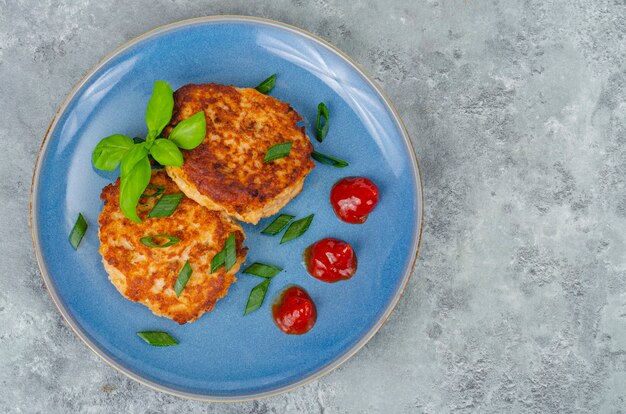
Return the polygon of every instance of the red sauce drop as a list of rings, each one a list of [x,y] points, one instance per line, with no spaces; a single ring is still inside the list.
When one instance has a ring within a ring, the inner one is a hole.
[[[379,195],[379,191],[376,185],[370,179],[363,177],[346,177],[335,184],[332,189],[330,195],[331,204],[337,216],[343,221],[354,224],[360,224],[365,222],[369,213],[374,209],[378,201]]]
[[[306,249],[304,254],[306,266],[310,275],[325,282],[332,283],[349,279],[353,276],[357,268],[357,257],[351,245],[344,241],[332,238],[325,238],[313,244]]]
[[[306,333],[312,329],[316,321],[317,315],[315,303],[304,289],[298,286],[290,286],[283,290],[274,304],[272,310],[274,322],[281,331],[288,334],[300,335]]]

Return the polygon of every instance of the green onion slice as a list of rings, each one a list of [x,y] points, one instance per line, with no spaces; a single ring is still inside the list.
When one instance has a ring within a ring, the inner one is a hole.
[[[73,227],[69,236],[69,242],[76,251],[78,247],[87,230],[88,226],[86,221],[80,212],[76,221]]]
[[[179,242],[179,238],[172,236],[164,234],[156,234],[158,235],[147,236],[140,239],[141,242],[145,245],[152,248],[163,248],[171,246]],[[165,238],[169,240],[162,244],[154,241],[158,238]]]
[[[233,267],[236,262],[236,254],[235,233],[231,233],[226,241],[224,249],[225,253],[224,260],[226,272],[227,272]]]
[[[307,231],[313,219],[314,213],[304,218],[293,222],[292,222],[284,234],[280,242],[280,244],[287,242],[299,237]]]
[[[153,197],[157,197],[161,195],[165,191],[165,187],[163,186],[150,184],[146,187],[146,191],[148,189],[154,190],[155,191],[148,194],[147,194],[145,190],[141,196],[142,198]]]
[[[237,258],[236,252],[235,233],[231,233],[226,241],[223,249],[215,255],[211,261],[211,274],[218,270],[223,266],[225,266],[227,272],[233,267],[236,262]]]
[[[149,218],[168,217],[172,215],[176,209],[182,199],[184,195],[181,193],[177,193],[173,194],[169,194],[163,195],[152,209],[148,215]]]
[[[262,234],[275,235],[281,232],[287,225],[295,216],[285,214],[281,214],[264,229],[261,232]]]
[[[257,86],[255,88],[257,91],[263,94],[267,94],[268,93],[274,88],[276,79],[276,74],[274,74],[267,78]]]
[[[329,113],[328,109],[324,103],[320,102],[318,106],[318,111],[316,123],[316,137],[319,142],[322,142],[325,138],[328,132],[329,126]],[[322,119],[320,118],[325,118],[322,125]]]
[[[277,159],[285,157],[289,155],[291,148],[293,144],[292,142],[285,142],[283,143],[276,144],[269,148],[266,153],[264,159],[265,163],[273,161]]]
[[[266,278],[271,278],[278,274],[278,273],[284,269],[277,267],[261,263],[255,262],[245,269],[243,272],[244,273]]]
[[[211,261],[211,273],[213,273],[220,269],[221,267],[225,265],[224,256],[225,256],[225,252],[226,251],[222,250],[216,254]]]
[[[141,332],[137,332],[137,335],[150,345],[155,346],[169,346],[178,345],[178,341],[166,332],[158,331],[145,331]]]
[[[319,162],[323,164],[329,165],[338,168],[343,168],[349,165],[348,162],[325,154],[320,153],[316,151],[313,151],[312,158]]]
[[[174,289],[176,294],[178,298],[186,285],[189,279],[192,274],[192,269],[188,260],[187,260],[184,265],[179,274],[175,283]]]
[[[251,290],[246,306],[244,314],[245,315],[261,307],[267,292],[271,279],[267,279],[256,286]]]

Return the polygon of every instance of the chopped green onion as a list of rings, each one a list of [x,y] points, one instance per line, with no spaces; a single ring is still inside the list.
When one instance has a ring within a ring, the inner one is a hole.
[[[172,215],[176,209],[182,199],[184,195],[181,193],[177,193],[173,194],[169,194],[163,195],[152,209],[148,215],[149,218],[168,217]]]
[[[261,232],[262,234],[275,235],[281,232],[295,216],[282,214],[279,216],[263,230]]]
[[[88,227],[87,222],[80,212],[76,221],[73,227],[69,236],[69,241],[73,248],[74,248],[76,251]]]
[[[227,272],[233,267],[237,259],[235,237],[235,233],[231,233],[225,243],[224,248],[213,257],[211,261],[211,274],[218,270],[223,266],[225,266]]]
[[[211,273],[213,273],[220,269],[221,267],[225,265],[224,256],[225,256],[225,252],[226,251],[222,250],[216,254],[211,261]]]
[[[328,109],[324,103],[320,102],[318,106],[318,111],[316,123],[316,137],[319,142],[322,142],[326,136],[328,132],[329,126],[329,113]],[[324,122],[322,126],[321,120],[322,116],[324,118]]]
[[[156,190],[152,193],[146,195],[146,190],[141,196],[142,198],[155,197],[157,197],[161,195],[165,191],[165,187],[163,186],[150,184],[145,188],[147,189],[151,189]]]
[[[246,306],[244,314],[245,315],[261,307],[263,302],[270,283],[272,279],[267,279],[256,286],[251,290]]]
[[[312,158],[319,162],[323,164],[329,165],[338,168],[343,168],[349,165],[348,162],[342,160],[337,158],[317,152],[318,151],[313,151]]]
[[[262,82],[257,86],[255,88],[257,91],[263,94],[267,94],[268,93],[274,88],[276,79],[276,74],[273,74]]]
[[[179,274],[175,283],[174,289],[176,294],[178,298],[186,285],[189,279],[192,274],[192,269],[188,260],[187,260],[184,265]]]
[[[289,155],[291,148],[293,144],[292,142],[285,142],[283,143],[276,144],[269,148],[266,153],[264,159],[265,163],[273,161],[277,159],[285,157]]]
[[[226,272],[227,272],[233,267],[236,262],[237,258],[236,252],[235,233],[231,233],[226,241],[224,249],[225,253],[224,260]]]
[[[157,235],[147,236],[140,239],[141,242],[145,245],[152,248],[163,248],[171,246],[179,242],[179,238],[172,236],[164,234],[159,234]],[[163,244],[157,243],[153,240],[157,238],[165,238],[169,240]]]
[[[261,277],[267,278],[271,278],[278,274],[283,269],[281,268],[261,263],[255,262],[245,269],[242,273],[250,274]]]
[[[137,335],[150,345],[155,346],[169,346],[178,345],[178,341],[166,332],[156,331],[145,331],[141,332],[137,332]]]
[[[314,213],[304,218],[293,222],[288,228],[281,239],[280,244],[287,242],[299,237],[307,231],[313,219]]]

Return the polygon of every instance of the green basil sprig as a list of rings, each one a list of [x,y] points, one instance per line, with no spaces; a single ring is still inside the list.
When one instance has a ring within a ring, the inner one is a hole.
[[[180,149],[190,150],[198,146],[204,139],[206,135],[206,119],[203,110],[177,124],[172,130],[168,139],[161,137],[162,130],[170,123],[174,106],[173,91],[169,84],[165,81],[159,80],[154,83],[153,91],[146,109],[146,124],[148,132],[144,141],[137,137],[132,139],[122,134],[115,134],[101,140],[94,149],[92,156],[92,164],[98,169],[111,171],[121,164],[120,171],[120,208],[126,217],[136,222],[141,222],[136,211],[136,207],[150,181],[151,175],[151,168],[148,156],[152,156],[161,166],[172,166],[179,167],[183,165],[184,159]]]

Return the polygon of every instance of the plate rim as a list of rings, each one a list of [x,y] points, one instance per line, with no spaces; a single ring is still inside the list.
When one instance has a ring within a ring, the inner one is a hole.
[[[30,221],[31,239],[39,272],[50,296],[56,308],[75,335],[94,353],[102,360],[116,370],[137,382],[154,390],[186,399],[210,402],[240,402],[266,398],[281,394],[310,383],[333,371],[347,361],[366,345],[381,328],[393,312],[404,292],[412,275],[420,249],[424,222],[424,197],[421,173],[413,144],[406,128],[397,110],[387,95],[368,73],[355,61],[345,53],[330,43],[316,35],[292,25],[263,17],[240,15],[211,15],[186,19],[158,26],[127,41],[110,52],[89,69],[74,85],[65,97],[54,114],[41,143],[35,163],[31,182],[30,201]],[[144,377],[118,362],[89,338],[66,308],[56,291],[42,255],[38,227],[38,218],[34,208],[38,198],[40,172],[43,161],[42,155],[47,148],[51,131],[57,126],[60,114],[65,111],[76,94],[93,75],[111,60],[132,46],[154,36],[184,27],[216,22],[227,23],[235,23],[240,22],[255,23],[280,29],[300,35],[329,49],[337,55],[355,70],[373,89],[380,97],[400,131],[407,148],[416,184],[420,212],[419,225],[413,235],[412,260],[405,270],[399,286],[384,311],[372,327],[352,346],[326,365],[291,383],[265,391],[228,395],[214,395],[187,391],[164,385]]]

